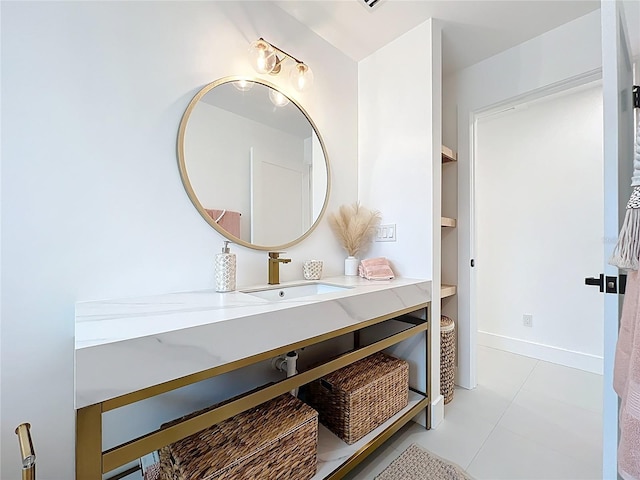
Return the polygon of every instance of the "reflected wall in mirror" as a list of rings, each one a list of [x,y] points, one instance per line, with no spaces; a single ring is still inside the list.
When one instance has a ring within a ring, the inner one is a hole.
[[[278,91],[275,86],[261,80],[248,80],[237,77],[228,77],[213,82],[199,91],[188,106],[180,125],[178,141],[179,166],[183,183],[190,198],[205,220],[231,241],[256,249],[269,250],[288,247],[304,239],[316,226],[325,210],[329,194],[329,165],[324,144],[313,122],[301,106]]]

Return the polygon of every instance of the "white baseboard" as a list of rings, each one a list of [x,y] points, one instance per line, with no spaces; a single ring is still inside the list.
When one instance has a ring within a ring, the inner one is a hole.
[[[430,406],[431,410],[431,428],[436,428],[443,421],[444,417],[444,397],[441,395],[437,395],[434,399]],[[426,428],[427,424],[426,414],[426,410],[423,410],[416,415],[416,416],[412,418],[412,421]]]
[[[479,345],[490,347],[566,366],[598,374],[603,374],[603,358],[601,357],[581,352],[573,351],[552,346],[541,344],[481,331],[478,331],[477,341]]]
[[[431,428],[437,428],[444,419],[444,397],[439,393],[433,400],[431,404]]]

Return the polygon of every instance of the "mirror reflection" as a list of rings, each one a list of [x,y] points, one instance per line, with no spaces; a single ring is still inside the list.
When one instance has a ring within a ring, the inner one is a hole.
[[[313,124],[301,107],[270,85],[261,82],[231,78],[218,81],[204,87],[194,98],[183,117],[179,138],[179,156],[181,174],[188,193],[195,206],[211,225],[232,241],[251,247],[265,250],[292,245],[303,239],[313,228],[324,210],[329,188],[328,164],[323,144]]]

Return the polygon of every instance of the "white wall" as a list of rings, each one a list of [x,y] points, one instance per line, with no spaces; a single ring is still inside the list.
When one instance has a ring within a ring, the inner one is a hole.
[[[594,85],[518,106],[505,112],[482,117],[478,121],[476,158],[477,290],[478,343],[602,374],[604,298],[597,288],[585,288],[583,279],[601,271],[604,225],[596,220],[603,217],[603,158],[602,87]],[[523,326],[523,314],[533,314],[533,328]]]
[[[385,256],[392,261],[396,272],[402,276],[417,278],[431,278],[433,268],[431,251],[433,226],[431,216],[432,204],[432,130],[435,126],[432,119],[432,66],[429,58],[431,47],[431,22],[425,22],[359,62],[359,139],[359,198],[365,206],[382,211],[382,223],[396,223],[397,242],[374,242],[366,257]],[[426,56],[420,61],[414,61],[418,53]]]
[[[390,260],[398,276],[431,279],[436,292],[440,288],[440,166],[441,68],[441,33],[438,23],[430,20],[413,29],[377,51],[359,63],[359,118],[358,122],[359,166],[358,188],[360,200],[365,206],[382,211],[382,224],[395,223],[397,242],[376,242],[363,257],[384,256]],[[426,387],[424,383],[424,344],[410,346],[400,345],[404,358],[410,350],[418,368],[413,371],[412,384],[422,389]],[[442,409],[439,393],[439,355],[432,355],[433,361],[431,367],[432,391],[436,407],[433,414],[434,425],[440,422]],[[439,351],[439,322],[433,322],[431,351]],[[432,319],[440,319],[440,307],[437,301],[432,304]]]
[[[474,318],[475,298],[470,297],[475,279],[469,263],[475,253],[472,240],[471,183],[472,167],[471,156],[473,141],[471,123],[473,114],[538,93],[542,90],[582,83],[598,77],[601,65],[600,28],[600,11],[595,11],[461,71],[443,81],[443,142],[458,152],[458,309],[459,383],[468,388],[476,385],[475,355],[477,325]]]
[[[279,9],[259,2],[2,2],[2,216],[1,375],[2,452],[0,478],[14,479],[20,476],[14,427],[21,422],[30,420],[38,454],[38,478],[44,480],[73,479],[74,466],[74,416],[73,393],[74,305],[76,301],[213,287],[213,258],[224,240],[195,211],[180,182],[176,157],[177,128],[186,106],[200,87],[222,76],[253,74],[247,59],[248,43],[262,36],[309,63],[316,74],[313,90],[301,96],[287,86],[287,78],[268,78],[301,102],[323,135],[332,167],[332,192],[329,211],[357,199],[357,65]],[[280,269],[283,281],[302,278],[302,262],[308,258],[322,258],[326,275],[342,273],[344,256],[325,222],[307,240],[287,252],[294,261]],[[267,253],[236,247],[239,285],[266,283]],[[120,420],[117,429],[140,421],[133,413]]]
[[[192,188],[203,207],[209,209],[226,209],[241,213],[240,222],[240,239],[251,242],[251,182],[246,180],[251,178],[251,148],[255,146],[253,142],[244,143],[244,137],[233,134],[255,126],[263,134],[259,138],[269,138],[267,127],[211,105],[201,102],[191,113],[189,129],[185,134],[185,164]]]

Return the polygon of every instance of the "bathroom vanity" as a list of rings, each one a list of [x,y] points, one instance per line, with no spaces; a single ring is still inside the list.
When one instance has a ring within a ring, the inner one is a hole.
[[[424,335],[429,346],[431,281],[404,279],[374,282],[355,277],[333,277],[321,281],[248,288],[237,292],[219,293],[209,290],[105,301],[77,303],[76,308],[75,383],[76,428],[76,480],[100,480],[102,476],[145,455],[381,350],[418,335]],[[352,335],[353,350],[276,383],[268,383],[212,410],[165,429],[159,429],[107,450],[102,448],[102,414],[133,403],[343,335]],[[430,352],[425,352],[426,369],[419,384],[427,385],[425,391],[410,390],[408,406],[354,445],[347,445],[320,425],[317,479],[340,478],[412,418],[424,410],[429,424],[430,383],[429,377]]]

